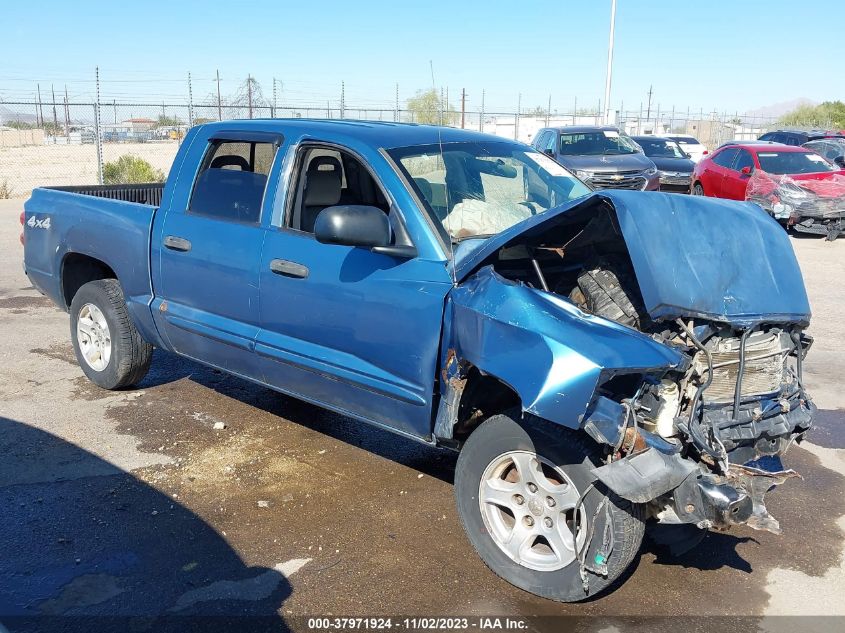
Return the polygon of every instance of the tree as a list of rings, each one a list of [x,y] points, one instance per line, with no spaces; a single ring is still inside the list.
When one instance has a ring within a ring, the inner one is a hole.
[[[528,116],[532,116],[540,118],[546,117],[549,113],[548,109],[542,106],[537,106],[532,110],[530,110],[524,114]]]
[[[814,106],[809,104],[800,106],[780,118],[779,123],[789,126],[819,126],[830,127],[834,129],[845,129],[845,103],[839,100],[824,102]]]
[[[451,105],[442,101],[437,91],[433,88],[423,91],[417,91],[414,97],[408,99],[405,106],[412,114],[414,122],[424,124],[441,125],[456,125],[459,119],[459,115]]]
[[[104,184],[119,184],[163,182],[165,178],[162,171],[154,168],[149,162],[135,155],[128,154],[120,157],[115,161],[105,163],[103,167]]]
[[[171,117],[163,114],[159,115],[153,127],[178,127],[184,123],[177,117]]]

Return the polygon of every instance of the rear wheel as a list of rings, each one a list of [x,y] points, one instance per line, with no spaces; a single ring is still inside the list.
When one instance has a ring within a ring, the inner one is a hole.
[[[537,423],[521,425],[510,415],[497,415],[484,422],[468,439],[459,456],[455,480],[457,507],[470,542],[487,565],[498,575],[515,586],[539,596],[563,602],[583,600],[608,588],[628,567],[638,552],[644,530],[641,506],[631,504],[610,492],[591,475],[590,470],[600,463],[598,447],[579,432]],[[593,570],[581,573],[581,559]],[[606,562],[606,574],[598,573]]]
[[[693,195],[704,196],[705,194],[704,190],[701,184],[702,183],[696,182],[693,186],[692,193]]]
[[[135,384],[143,379],[149,369],[152,355],[152,346],[142,339],[130,318],[122,290],[116,279],[105,279],[87,283],[80,288],[72,300],[70,309],[71,321],[71,337],[78,363],[88,378],[100,387],[107,389],[117,389]]]

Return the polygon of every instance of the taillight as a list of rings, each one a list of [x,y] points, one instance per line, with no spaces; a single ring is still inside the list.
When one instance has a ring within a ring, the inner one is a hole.
[[[23,229],[23,227],[25,223],[25,211],[22,211],[19,218],[22,229],[22,231],[19,238],[22,245],[25,245],[25,235]]]

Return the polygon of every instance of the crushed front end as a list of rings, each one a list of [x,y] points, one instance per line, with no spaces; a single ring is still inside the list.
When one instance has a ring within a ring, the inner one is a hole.
[[[755,170],[749,179],[746,190],[746,199],[757,204],[780,222],[796,231],[810,234],[823,235],[830,241],[835,240],[845,229],[845,176],[835,172],[831,173],[815,174],[824,178],[806,178],[770,174],[761,170]]]
[[[545,324],[543,346],[529,339],[520,349],[549,351],[525,358],[552,358],[551,367],[538,366],[530,382],[524,358],[521,372],[491,351],[475,354],[478,366],[515,387],[526,412],[566,426],[577,426],[605,448],[606,460],[592,472],[608,488],[629,501],[647,505],[651,516],[664,524],[689,524],[702,528],[724,529],[740,524],[779,533],[779,525],[766,509],[765,494],[797,473],[784,467],[781,458],[811,427],[815,408],[803,385],[803,361],[813,340],[804,332],[810,321],[809,304],[798,264],[786,233],[771,217],[744,203],[665,194],[639,195],[626,192],[600,192],[531,221],[464,257],[463,271],[477,273],[460,291],[482,308],[486,319],[492,314],[508,328],[502,333],[477,318],[461,339],[475,343],[481,331],[500,344],[530,315]],[[481,281],[495,278],[497,290],[510,283],[508,294],[490,296]],[[673,356],[661,361],[659,351],[642,344],[643,340]],[[573,349],[562,353],[555,342]],[[500,362],[484,367],[490,357]],[[540,383],[545,390],[527,388]]]
[[[795,440],[800,440],[812,424],[814,406],[804,390],[802,380],[802,363],[812,340],[797,327],[756,325],[739,330],[727,325],[691,319],[685,322],[679,319],[654,336],[683,353],[687,363],[661,376],[648,376],[633,397],[622,399],[612,380],[605,384],[605,411],[616,408],[617,426],[604,425],[611,435],[618,428],[614,459],[595,471],[598,478],[623,497],[650,504],[651,514],[663,523],[691,523],[700,528],[725,529],[738,524],[779,533],[779,525],[765,507],[765,494],[797,473],[784,469],[781,458]],[[591,415],[587,416],[584,429],[591,433]]]

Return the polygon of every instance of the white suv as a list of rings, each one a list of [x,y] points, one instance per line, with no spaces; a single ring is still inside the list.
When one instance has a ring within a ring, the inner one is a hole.
[[[704,156],[708,154],[708,149],[694,137],[689,135],[668,135],[664,138],[668,138],[677,142],[686,153],[690,155],[691,159],[695,162],[698,162]]]

